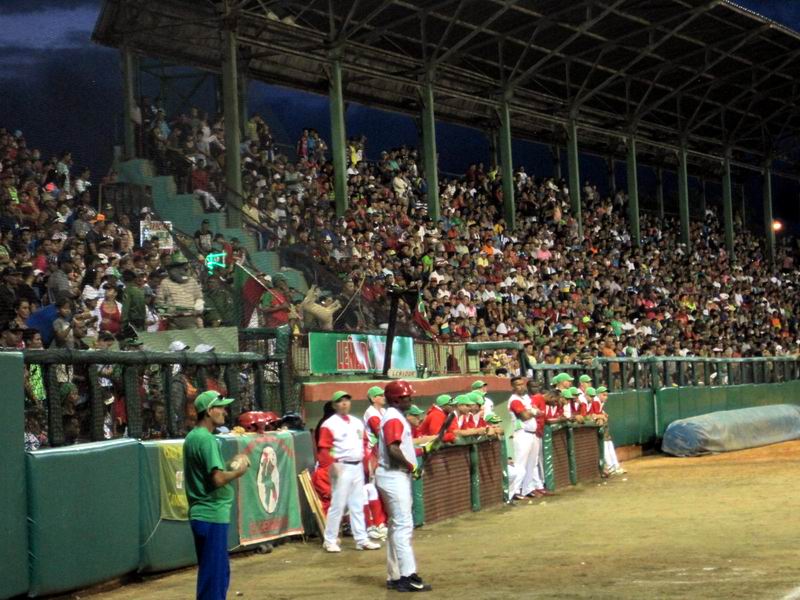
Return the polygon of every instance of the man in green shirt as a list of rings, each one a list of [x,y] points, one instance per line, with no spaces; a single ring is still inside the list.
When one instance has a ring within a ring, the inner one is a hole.
[[[184,443],[184,476],[189,508],[189,518],[194,540],[198,563],[197,600],[225,600],[230,577],[227,547],[228,527],[234,492],[231,482],[243,475],[249,466],[249,460],[245,454],[237,455],[231,463],[232,470],[226,470],[218,440],[214,437],[213,432],[217,427],[224,425],[227,412],[226,407],[234,399],[224,398],[216,391],[205,391],[197,396],[194,402],[197,413],[197,425],[187,436]]]
[[[132,325],[138,331],[145,331],[146,307],[146,301],[143,287],[146,279],[144,272],[139,270],[133,271],[126,270],[123,274],[123,278],[126,284],[122,302],[123,306],[122,313],[122,326]]]

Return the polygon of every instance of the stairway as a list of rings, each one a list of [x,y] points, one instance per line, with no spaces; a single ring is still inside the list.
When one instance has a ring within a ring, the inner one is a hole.
[[[119,182],[150,186],[152,193],[154,211],[161,220],[172,222],[175,231],[193,237],[195,231],[199,229],[203,219],[208,219],[211,230],[215,233],[222,233],[227,240],[237,237],[250,254],[252,264],[259,270],[270,275],[281,273],[286,277],[290,286],[302,292],[307,291],[308,285],[302,273],[291,268],[281,269],[278,253],[271,251],[257,251],[254,237],[243,228],[232,228],[227,226],[225,213],[204,213],[201,202],[191,194],[178,194],[173,176],[156,176],[150,162],[141,158],[121,163],[117,167]]]

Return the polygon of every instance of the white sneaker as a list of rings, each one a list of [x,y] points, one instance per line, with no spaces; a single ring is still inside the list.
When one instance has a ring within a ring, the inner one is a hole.
[[[370,526],[367,530],[368,537],[371,539],[376,539],[378,540],[383,539],[384,536],[382,535],[377,526]]]
[[[323,548],[326,552],[333,553],[337,553],[341,552],[341,548],[338,544],[334,543],[323,542]]]
[[[376,527],[378,531],[384,539],[388,534],[388,528],[385,524],[381,524],[376,526]]]
[[[356,547],[357,550],[377,550],[381,548],[381,544],[367,540],[367,541],[357,544]]]

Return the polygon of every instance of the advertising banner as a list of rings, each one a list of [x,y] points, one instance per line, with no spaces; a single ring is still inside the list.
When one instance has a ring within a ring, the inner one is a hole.
[[[310,332],[309,337],[310,369],[312,374],[371,373],[382,373],[385,354],[386,336],[348,333]],[[415,377],[416,373],[413,338],[399,336],[394,338],[391,365],[389,375],[393,377]]]
[[[304,534],[301,516],[295,465],[294,441],[291,432],[276,432],[259,436],[251,435],[242,436],[238,441],[240,453],[248,454],[252,466],[238,481],[239,488],[238,501],[239,528],[240,544],[245,545],[260,543],[290,535]]]

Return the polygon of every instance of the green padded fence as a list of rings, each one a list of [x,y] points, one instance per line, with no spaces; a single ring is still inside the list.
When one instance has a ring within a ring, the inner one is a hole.
[[[33,597],[86,587],[136,570],[139,563],[139,443],[134,440],[115,440],[33,452],[26,455],[28,503],[30,585],[29,595]]]
[[[609,425],[611,434],[616,446],[639,445],[653,441],[655,437],[655,421],[653,395],[652,390],[630,390],[626,391],[610,393],[604,409],[609,416]]]
[[[717,411],[780,404],[800,404],[800,381],[790,381],[782,383],[734,385],[736,386],[664,388],[657,391],[655,395],[656,428],[655,436],[661,437],[669,424],[673,421]]]
[[[2,567],[0,581],[0,597],[6,598],[25,593],[29,586],[28,569],[27,494],[25,483],[25,455],[23,442],[24,422],[23,363],[22,353],[0,353],[0,386],[3,390],[5,410],[0,428],[0,446],[4,459],[0,474],[0,504],[3,508],[0,518],[0,563]]]

